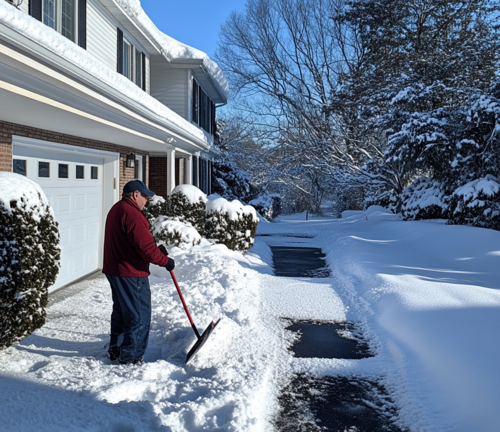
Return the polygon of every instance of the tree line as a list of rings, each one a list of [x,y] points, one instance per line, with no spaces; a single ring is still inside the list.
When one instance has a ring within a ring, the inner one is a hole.
[[[499,46],[498,1],[486,0],[452,1],[428,0],[248,0],[244,12],[231,14],[221,29],[217,59],[227,75],[232,88],[234,109],[222,121],[245,129],[244,148],[252,141],[253,153],[238,164],[267,189],[281,193],[290,210],[301,210],[297,206],[318,207],[325,198],[335,201],[339,211],[378,203],[387,206],[409,218],[441,217],[473,223],[491,223],[497,209],[499,182],[498,122],[500,87],[497,71]],[[241,148],[237,139],[232,141],[237,154]],[[483,214],[487,207],[490,211],[488,222]]]

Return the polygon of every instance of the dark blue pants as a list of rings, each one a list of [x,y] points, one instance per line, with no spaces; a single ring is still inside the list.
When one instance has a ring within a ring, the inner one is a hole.
[[[118,346],[118,337],[123,333],[123,341],[119,348],[120,353],[119,360],[125,362],[133,361],[142,357],[146,350],[148,342],[149,336],[151,316],[151,294],[148,277],[123,277],[107,275],[106,276],[111,286],[113,303],[113,307],[111,319],[110,349]]]

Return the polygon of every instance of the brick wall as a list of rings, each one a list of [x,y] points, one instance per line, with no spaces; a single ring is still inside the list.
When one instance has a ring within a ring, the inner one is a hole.
[[[168,194],[167,193],[167,157],[149,157],[149,188],[158,195],[166,198]]]
[[[120,179],[119,190],[121,191],[126,182],[134,179],[135,172],[133,168],[126,168],[125,164],[127,154],[134,153],[134,154],[143,155],[143,160],[146,165],[146,177],[145,182],[148,183],[149,173],[149,169],[148,165],[149,159],[148,154],[135,149],[104,142],[82,138],[21,125],[0,121],[0,171],[12,171],[12,135],[20,136],[64,144],[120,153]]]

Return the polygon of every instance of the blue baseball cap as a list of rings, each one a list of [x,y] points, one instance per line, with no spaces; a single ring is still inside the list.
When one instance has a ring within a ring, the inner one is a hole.
[[[132,193],[136,191],[140,192],[140,193],[149,197],[151,197],[155,195],[155,193],[148,189],[144,182],[139,180],[134,180],[127,183],[126,183],[123,189],[123,193]]]

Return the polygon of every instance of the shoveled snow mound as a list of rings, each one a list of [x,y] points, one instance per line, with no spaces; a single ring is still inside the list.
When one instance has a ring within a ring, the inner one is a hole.
[[[223,318],[208,342],[188,366],[184,366],[185,354],[195,341],[195,336],[166,269],[154,266],[150,277],[152,292],[152,327],[145,365],[135,367],[114,365],[105,357],[111,309],[111,297],[108,282],[101,278],[85,283],[90,286],[84,291],[49,308],[47,325],[22,342],[0,353],[0,429],[8,431],[156,431],[186,431],[219,430],[236,431],[267,430],[266,414],[272,414],[275,386],[268,384],[272,374],[272,360],[276,347],[281,347],[279,330],[273,329],[273,324],[261,316],[258,276],[251,263],[239,253],[229,251],[225,246],[205,244],[187,251],[174,248],[169,253],[177,261],[175,273],[196,324],[201,333],[212,320]]]

